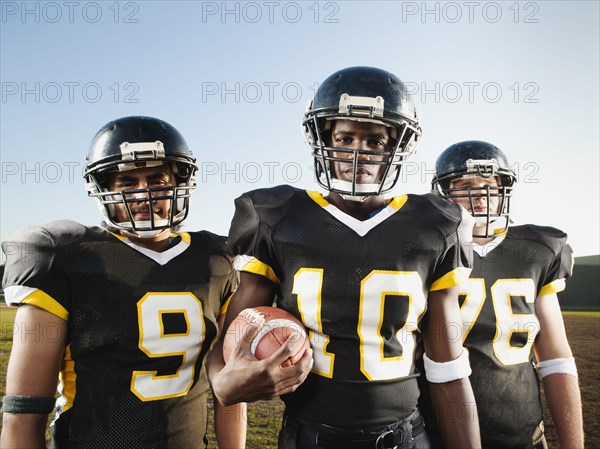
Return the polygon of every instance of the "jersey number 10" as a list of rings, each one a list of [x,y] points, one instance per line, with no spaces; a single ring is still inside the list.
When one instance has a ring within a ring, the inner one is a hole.
[[[425,310],[426,300],[422,290],[423,286],[420,276],[415,272],[399,272],[374,270],[361,281],[359,312],[357,331],[360,344],[360,370],[370,380],[380,380],[404,377],[410,374],[413,363],[416,340],[413,334],[418,328],[419,319]],[[309,268],[302,268],[295,275],[292,293],[297,295],[298,307],[303,322],[310,330],[309,335],[314,359],[313,372],[325,377],[333,377],[335,354],[326,351],[329,336],[323,332],[321,313],[321,301],[323,269]],[[384,340],[381,334],[386,297],[404,296],[409,298],[408,312],[396,336],[402,347],[402,355],[392,356],[384,356]]]

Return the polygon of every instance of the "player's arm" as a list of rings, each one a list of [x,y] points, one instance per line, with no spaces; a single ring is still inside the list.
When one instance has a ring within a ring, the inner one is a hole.
[[[581,399],[574,359],[569,345],[556,292],[537,297],[535,304],[535,311],[540,323],[540,331],[535,342],[535,350],[538,362],[538,372],[542,380],[545,395],[552,418],[557,430],[561,449],[584,447],[584,437]]]
[[[470,371],[467,354],[463,351],[461,335],[462,325],[456,287],[430,292],[428,298],[428,309],[422,326],[425,349],[425,365],[427,377],[430,383],[432,402],[444,443],[446,448],[476,448],[481,447],[478,418],[474,395],[468,378]]]
[[[230,405],[242,402],[250,402],[293,392],[304,380],[312,367],[312,351],[308,349],[298,364],[282,368],[281,365],[291,356],[294,342],[287,342],[278,350],[268,358],[259,361],[251,354],[250,346],[252,341],[264,323],[257,322],[248,326],[240,342],[236,347],[226,365],[222,355],[222,346],[225,332],[222,332],[215,346],[209,355],[207,363],[207,370],[214,396],[224,405]],[[250,307],[271,306],[275,297],[276,287],[274,283],[265,277],[243,271],[240,275],[240,284],[231,300],[225,319],[224,329],[226,329],[236,316],[243,310]]]
[[[247,419],[247,407],[246,403],[240,403],[227,407],[221,404],[213,394],[214,414],[214,422],[217,445],[219,448],[236,449],[246,447]],[[219,332],[222,333],[224,328],[225,313],[221,313],[218,318]]]
[[[247,403],[240,403],[225,407],[213,396],[213,400],[215,413],[214,418],[215,430],[217,446],[224,449],[241,449],[246,447],[247,415]]]
[[[17,311],[15,318],[15,327],[19,332],[14,333],[13,344],[7,370],[6,394],[3,405],[4,409],[2,432],[0,440],[0,448],[46,448],[45,433],[49,412],[48,405],[55,396],[59,371],[65,347],[67,331],[67,322],[61,318],[35,306],[21,305]],[[6,412],[7,407],[14,412]],[[30,412],[38,408],[38,413]]]

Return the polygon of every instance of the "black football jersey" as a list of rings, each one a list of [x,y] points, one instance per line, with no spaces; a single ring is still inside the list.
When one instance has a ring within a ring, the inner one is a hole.
[[[461,311],[464,323],[464,345],[468,349],[472,371],[470,378],[476,399],[479,416],[483,448],[532,448],[532,434],[542,420],[539,383],[533,363],[533,345],[540,328],[539,322],[535,314],[535,303],[543,295],[564,290],[566,279],[571,276],[573,260],[571,248],[566,243],[566,234],[553,228],[528,225],[510,227],[504,239],[498,245],[496,240],[481,249],[482,255],[474,252],[474,265],[470,280],[461,288]]]
[[[217,333],[217,320],[220,308],[236,286],[237,278],[230,259],[224,252],[225,238],[206,232],[181,233],[179,242],[164,252],[159,253],[136,247],[101,228],[84,226],[70,221],[59,221],[40,226],[31,226],[19,232],[2,244],[7,260],[3,282],[7,302],[12,305],[32,304],[68,320],[68,337],[61,373],[57,417],[53,424],[53,446],[59,448],[205,448],[207,382],[202,363]]]
[[[319,193],[281,186],[247,193],[236,200],[236,210],[229,236],[230,252],[255,257],[242,270],[266,276],[278,285],[277,304],[301,319],[307,328],[314,353],[313,371],[298,390],[284,398],[288,412],[302,418],[343,427],[378,425],[397,421],[414,413],[419,393],[414,364],[415,352],[420,339],[419,324],[427,308],[426,299],[429,291],[443,289],[462,283],[470,271],[470,246],[462,245],[462,214],[458,206],[430,195],[403,195],[391,199],[387,207],[367,220],[359,221],[345,214],[324,199]]]

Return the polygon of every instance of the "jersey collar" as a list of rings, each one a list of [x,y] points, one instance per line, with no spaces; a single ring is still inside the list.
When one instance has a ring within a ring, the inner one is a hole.
[[[473,250],[481,257],[485,257],[495,249],[506,237],[506,231],[496,237],[492,240],[483,245],[478,244],[473,241]]]
[[[189,233],[173,234],[169,237],[173,238],[180,236],[181,240],[176,244],[170,248],[162,252],[157,252],[140,246],[129,240],[128,238],[118,234],[112,233],[111,234],[135,250],[147,257],[153,260],[161,266],[166,264],[184,252],[189,247],[191,240]]]
[[[406,194],[391,198],[385,208],[375,215],[363,221],[357,219],[343,212],[335,206],[327,201],[320,192],[314,191],[306,191],[307,195],[316,203],[338,220],[352,230],[361,237],[365,236],[369,232],[399,210],[404,205],[408,198]]]

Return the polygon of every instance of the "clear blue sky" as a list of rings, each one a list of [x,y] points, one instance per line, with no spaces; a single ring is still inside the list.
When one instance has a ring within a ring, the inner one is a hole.
[[[318,83],[337,69],[355,65],[373,65],[392,71],[405,81],[413,93],[422,118],[423,136],[396,192],[428,192],[434,162],[440,151],[459,140],[478,139],[494,142],[508,154],[519,174],[513,205],[514,221],[556,226],[567,232],[577,255],[599,254],[599,3],[595,1],[489,2],[198,2],[39,2],[1,1],[1,75],[0,132],[0,228],[2,240],[23,226],[67,217],[92,226],[100,221],[94,202],[85,193],[81,173],[89,143],[96,130],[113,118],[135,114],[158,116],[172,123],[183,133],[200,162],[199,183],[187,227],[227,234],[235,198],[246,190],[286,183],[314,190],[312,159],[299,130],[303,112]]]

